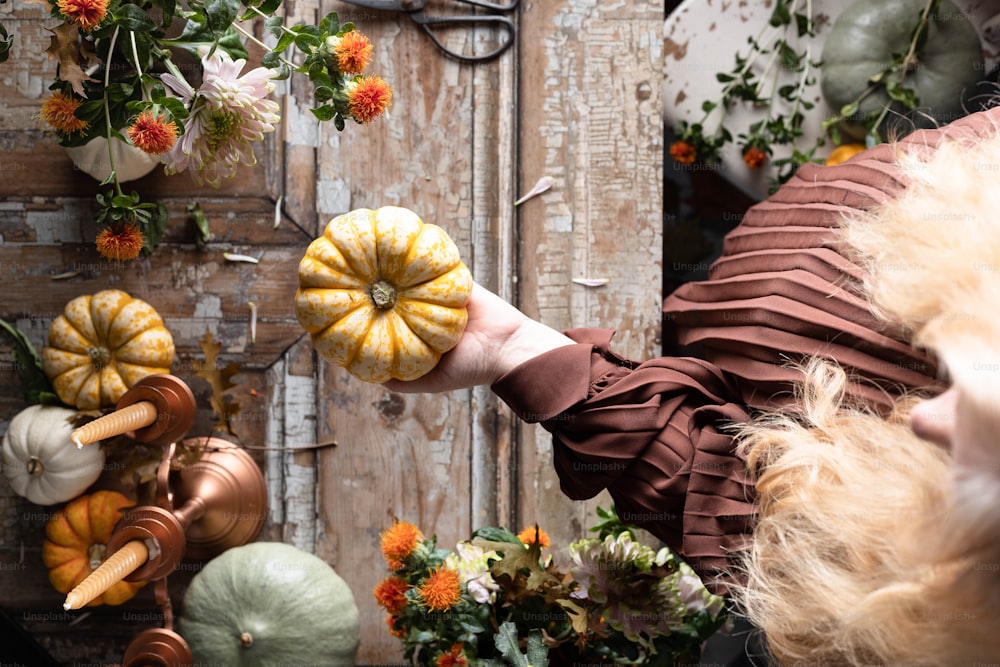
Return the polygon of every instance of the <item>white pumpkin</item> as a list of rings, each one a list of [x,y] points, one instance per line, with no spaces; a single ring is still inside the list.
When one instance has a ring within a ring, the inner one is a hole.
[[[148,154],[132,145],[115,137],[112,144],[112,150],[119,183],[136,180],[150,173],[160,162],[160,156]],[[102,183],[109,176],[111,171],[107,137],[96,137],[81,146],[69,146],[64,148],[76,167]]]
[[[71,420],[77,413],[72,410],[57,406],[34,405],[18,413],[11,421],[2,441],[2,468],[15,493],[38,505],[52,505],[68,501],[82,494],[101,474],[105,461],[105,454],[99,445],[94,444],[79,448],[72,443],[70,436],[74,429]]]

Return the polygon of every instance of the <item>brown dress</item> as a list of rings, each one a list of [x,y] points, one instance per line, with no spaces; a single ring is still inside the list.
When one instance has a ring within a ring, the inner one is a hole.
[[[899,332],[873,317],[857,290],[861,271],[839,252],[836,229],[844,213],[871,208],[905,188],[904,176],[893,162],[897,151],[932,150],[945,137],[969,142],[1000,125],[1000,111],[983,111],[938,130],[918,131],[895,145],[881,145],[837,166],[806,165],[771,198],[752,207],[725,240],[722,254],[705,281],[684,285],[663,302],[666,320],[679,343],[700,348],[699,358],[665,357],[642,362],[623,359],[610,351],[611,331],[587,328],[566,333],[579,344],[553,350],[525,363],[498,380],[492,388],[523,420],[540,423],[553,434],[554,460],[563,492],[573,499],[589,499],[607,487],[623,520],[647,529],[680,554],[716,589],[724,592],[730,553],[739,549],[752,532],[754,492],[727,428],[745,421],[754,409],[789,408],[793,385],[801,376],[790,364],[816,354],[836,360],[854,376],[853,394],[877,409],[886,407],[902,390],[935,386],[933,361],[901,341]]]

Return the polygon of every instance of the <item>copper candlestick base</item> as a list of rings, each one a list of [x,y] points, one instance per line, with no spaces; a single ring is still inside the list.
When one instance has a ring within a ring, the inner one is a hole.
[[[204,511],[188,525],[185,533],[187,542],[185,554],[186,558],[197,560],[207,560],[230,548],[244,545],[256,538],[263,526],[267,513],[267,490],[262,472],[247,452],[226,440],[208,437],[184,440],[184,446],[204,448],[200,459],[177,472],[171,481],[173,507],[181,508],[190,499],[200,499],[204,504]]]
[[[173,630],[161,628],[152,628],[144,631],[134,638],[123,655],[123,667],[188,667],[193,664],[193,657],[190,648],[184,639]]]

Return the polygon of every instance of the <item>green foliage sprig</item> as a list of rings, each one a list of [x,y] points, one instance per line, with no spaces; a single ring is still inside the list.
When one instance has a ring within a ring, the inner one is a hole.
[[[805,11],[799,11],[800,0],[777,0],[766,27],[756,36],[748,37],[749,51],[745,54],[736,53],[734,66],[730,71],[716,73],[716,80],[723,85],[720,100],[702,103],[703,118],[695,123],[680,122],[677,131],[679,139],[671,148],[671,153],[679,162],[718,162],[722,148],[733,141],[733,134],[725,125],[727,114],[735,105],[744,104],[764,110],[764,116],[735,137],[748,168],[758,168],[773,155],[773,146],[793,144],[803,135],[804,112],[813,108],[813,103],[805,98],[806,90],[817,82],[813,71],[820,65],[812,56],[809,38],[814,36],[815,25],[810,2],[805,2]],[[779,181],[787,180],[799,164],[813,159],[814,148],[806,152],[795,152],[792,157],[775,160],[773,164],[779,168]],[[776,73],[779,69],[792,72],[797,76],[792,83],[780,85]],[[706,132],[705,122],[722,107],[716,127]],[[793,34],[796,41],[805,40],[805,50],[797,50],[791,40]],[[765,34],[778,33],[772,41],[765,41]],[[766,58],[763,70],[757,67]]]

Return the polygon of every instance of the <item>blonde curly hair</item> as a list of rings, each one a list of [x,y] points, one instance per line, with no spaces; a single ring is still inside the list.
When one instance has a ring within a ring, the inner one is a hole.
[[[741,566],[747,583],[736,595],[741,610],[762,631],[772,656],[782,665],[983,665],[1000,663],[1000,186],[1000,137],[995,132],[975,143],[945,143],[936,150],[901,153],[898,161],[908,180],[906,191],[878,209],[845,221],[841,235],[848,250],[867,271],[866,289],[876,314],[908,331],[915,345],[927,348],[940,358],[965,401],[963,418],[975,418],[991,435],[980,444],[998,464],[968,470],[954,464],[950,452],[913,435],[906,414],[917,397],[905,398],[888,418],[845,403],[848,378],[843,370],[819,359],[805,367],[798,412],[768,415],[742,429],[738,438],[758,492],[759,521]]]

